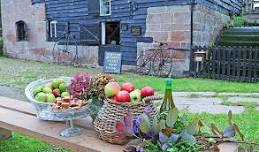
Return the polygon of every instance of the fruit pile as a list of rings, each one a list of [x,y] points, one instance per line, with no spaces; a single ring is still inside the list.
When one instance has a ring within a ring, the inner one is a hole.
[[[87,104],[85,100],[82,100],[74,98],[73,99],[69,97],[63,97],[65,98],[58,97],[60,98],[56,98],[56,101],[54,105],[53,106],[54,109],[69,109],[78,110]]]
[[[67,91],[67,86],[64,80],[54,80],[48,84],[44,86],[40,86],[34,89],[33,90],[33,95],[35,99],[39,102],[51,103],[55,103],[56,102],[56,98],[60,98],[60,97],[64,98],[65,97],[69,97],[69,93]]]
[[[133,84],[128,82],[123,84],[121,87],[117,82],[111,82],[106,85],[104,90],[105,92],[106,97],[110,99],[115,103],[126,103],[137,104],[141,103],[143,98],[154,95],[154,90],[152,87],[148,87],[148,86],[141,89],[142,90],[136,89],[136,88]]]

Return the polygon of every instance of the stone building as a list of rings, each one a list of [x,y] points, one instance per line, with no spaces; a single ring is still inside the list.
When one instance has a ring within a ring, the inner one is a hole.
[[[230,20],[229,14],[238,13],[241,11],[242,0],[217,0],[215,1],[207,0],[106,0],[23,0],[1,0],[2,4],[3,38],[4,36],[4,53],[12,57],[48,62],[69,62],[76,58],[80,64],[94,67],[103,65],[104,52],[109,51],[116,51],[122,53],[122,59],[123,69],[127,69],[135,65],[138,54],[144,52],[157,46],[157,42],[165,42],[172,51],[174,55],[173,75],[183,76],[189,74],[190,68],[190,63],[191,47],[197,45],[211,45],[219,33],[225,23]]]

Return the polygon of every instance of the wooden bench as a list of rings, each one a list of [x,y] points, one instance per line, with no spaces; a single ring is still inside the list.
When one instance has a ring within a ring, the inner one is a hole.
[[[94,130],[90,119],[86,119],[80,120],[75,122],[76,126],[80,127],[82,133],[80,136],[67,138],[59,136],[60,131],[66,127],[65,123],[57,122],[42,121],[36,118],[36,114],[33,107],[30,103],[0,96],[0,133],[3,132],[7,138],[9,134],[8,130],[13,131],[36,138],[43,140],[51,144],[59,146],[70,149],[76,152],[122,152],[124,148],[123,146],[109,144],[102,141],[98,139]],[[219,146],[221,150],[220,152],[237,152],[239,147],[235,144],[223,144]]]
[[[8,132],[6,130],[14,131],[19,133],[43,140],[51,144],[59,146],[70,149],[76,152],[123,152],[123,146],[114,145],[106,143],[98,139],[94,130],[90,119],[86,119],[75,122],[76,126],[80,127],[82,133],[80,136],[67,138],[59,136],[61,130],[66,127],[65,123],[60,122],[56,122],[42,121],[37,119],[36,114],[33,107],[30,103],[4,97],[0,97],[0,127],[3,132],[6,133],[6,137],[8,136]]]

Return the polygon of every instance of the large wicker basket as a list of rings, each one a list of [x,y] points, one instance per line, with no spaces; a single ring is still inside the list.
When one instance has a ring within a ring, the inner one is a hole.
[[[144,101],[144,102],[140,104],[133,105],[129,104],[117,104],[108,99],[104,101],[104,105],[103,106],[99,112],[97,117],[95,121],[94,122],[94,126],[97,133],[100,139],[113,144],[117,144],[121,145],[127,143],[131,137],[126,137],[122,138],[117,135],[115,128],[115,123],[122,120],[123,117],[126,116],[129,110],[133,113],[132,114],[134,120],[140,115],[143,113],[146,106],[152,106],[152,111],[150,115],[155,116],[156,112],[156,108],[154,107],[153,102],[155,100],[161,100],[162,98],[158,96],[151,96],[153,97],[148,97],[142,100]]]

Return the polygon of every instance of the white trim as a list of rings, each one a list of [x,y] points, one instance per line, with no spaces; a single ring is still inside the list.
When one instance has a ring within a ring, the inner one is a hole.
[[[51,21],[50,24],[50,38],[56,38],[57,36],[57,21]],[[53,27],[51,26],[54,26],[54,36],[53,33],[52,29]]]
[[[112,4],[111,6],[112,0],[99,0],[100,8],[100,16],[108,16],[112,14],[111,11]],[[109,3],[109,13],[107,14],[102,13],[102,6],[104,5],[102,5],[104,1],[108,1]]]
[[[104,45],[106,44],[106,22],[101,22],[101,44]]]

